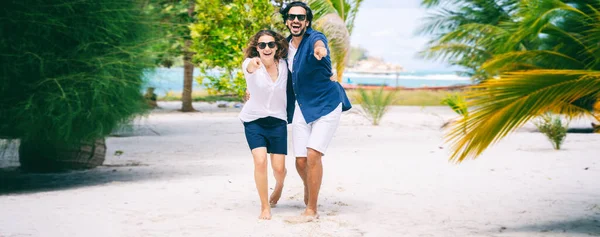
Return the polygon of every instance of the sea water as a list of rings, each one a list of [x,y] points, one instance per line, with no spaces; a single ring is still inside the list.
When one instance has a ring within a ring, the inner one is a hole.
[[[342,84],[354,85],[391,86],[397,86],[409,88],[434,87],[442,87],[460,85],[467,85],[472,83],[468,77],[457,76],[455,72],[451,71],[421,70],[423,71],[414,71],[385,74],[369,74],[348,72],[344,74]],[[162,96],[171,91],[177,93],[181,93],[183,86],[183,68],[156,68],[146,72],[144,76],[146,82],[145,87],[154,87],[157,95]],[[200,74],[199,70],[195,68],[194,72],[193,91],[203,90],[205,87],[198,82],[197,78]],[[209,72],[214,75],[218,73],[218,70]]]

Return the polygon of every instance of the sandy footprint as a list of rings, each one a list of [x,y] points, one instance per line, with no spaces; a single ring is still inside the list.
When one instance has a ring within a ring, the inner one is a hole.
[[[328,216],[337,216],[338,212],[338,210],[333,210],[327,213],[325,214]]]
[[[284,222],[290,224],[299,224],[312,222],[316,222],[319,220],[319,216],[318,214],[315,216],[307,216],[303,215],[295,216],[291,216],[284,218]]]

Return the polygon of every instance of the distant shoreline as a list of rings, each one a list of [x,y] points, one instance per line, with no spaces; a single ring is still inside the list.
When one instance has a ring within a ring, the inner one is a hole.
[[[421,88],[444,87],[467,85],[472,83],[469,78],[457,76],[454,72],[434,71],[421,70],[423,71],[405,71],[398,74],[392,74],[385,72],[374,74],[370,74],[351,72],[344,73],[341,83],[350,86],[381,86],[411,88]],[[168,92],[181,92],[183,89],[183,68],[158,68],[145,74],[145,78],[146,84],[144,88],[152,87],[156,88],[155,93],[160,96],[164,96]],[[201,85],[194,79],[193,89],[195,91],[207,89]],[[195,70],[194,77],[200,76],[199,70]]]

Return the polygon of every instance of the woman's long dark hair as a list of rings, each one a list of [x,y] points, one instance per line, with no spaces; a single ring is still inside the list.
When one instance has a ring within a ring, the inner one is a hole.
[[[273,37],[277,46],[277,50],[274,56],[275,60],[278,60],[283,58],[287,58],[288,50],[289,45],[286,39],[280,34],[274,31],[270,30],[261,30],[253,36],[251,38],[247,48],[244,50],[244,54],[245,58],[250,58],[259,57],[259,54],[257,50],[258,41],[261,36],[268,35]]]

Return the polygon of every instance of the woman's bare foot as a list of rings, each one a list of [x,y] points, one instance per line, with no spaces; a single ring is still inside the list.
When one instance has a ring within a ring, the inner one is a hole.
[[[270,220],[271,218],[271,212],[270,207],[266,207],[268,208],[262,208],[261,213],[259,217],[259,219],[264,220]]]
[[[270,197],[269,202],[269,203],[271,207],[275,207],[277,204],[279,199],[280,199],[282,192],[283,188],[283,184],[279,185],[280,184],[277,184],[273,192]]]

